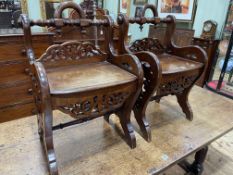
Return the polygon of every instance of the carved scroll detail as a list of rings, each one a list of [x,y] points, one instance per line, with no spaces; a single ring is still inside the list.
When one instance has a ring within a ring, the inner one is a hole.
[[[151,65],[147,62],[142,61],[141,63],[142,63],[144,74],[145,75],[143,79],[143,84],[141,92],[135,105],[135,106],[139,108],[141,104],[142,105],[146,99],[144,98],[146,97],[145,94],[148,93],[146,90],[151,89],[151,82],[155,81],[154,80],[153,77],[154,79],[153,72],[151,70]]]
[[[70,104],[65,106],[60,106],[59,109],[64,112],[71,115],[73,117],[77,119],[81,119],[85,117],[90,116],[97,114],[104,114],[104,113],[119,107],[122,106],[126,99],[129,97],[130,93],[126,92],[116,92],[116,93],[105,95],[100,95],[88,98],[83,100],[83,99],[78,100],[78,102],[74,104]]]
[[[136,52],[143,51],[150,51],[156,54],[159,54],[164,53],[164,49],[165,50],[163,46],[158,39],[154,38],[145,38],[141,40],[136,40],[129,48],[130,51],[134,53]]]
[[[45,62],[54,62],[64,60],[78,60],[84,58],[95,56],[100,56],[105,54],[100,50],[95,47],[92,43],[87,43],[89,42],[83,43],[75,41],[68,41],[70,42],[66,42],[60,45],[56,44],[49,47],[44,54],[40,57],[38,61]]]
[[[179,94],[181,93],[187,88],[191,86],[198,76],[196,75],[192,75],[194,76],[187,76],[189,77],[183,76],[181,76],[181,77],[177,79],[164,84],[164,83],[159,86],[159,91],[161,95],[175,94]]]

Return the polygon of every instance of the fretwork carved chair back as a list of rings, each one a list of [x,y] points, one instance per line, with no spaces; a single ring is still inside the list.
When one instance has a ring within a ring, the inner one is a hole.
[[[83,122],[102,116],[108,116],[114,113],[118,115],[125,135],[126,140],[133,149],[136,145],[136,141],[130,119],[131,111],[139,94],[142,87],[143,75],[142,67],[137,57],[131,54],[127,54],[115,56],[111,53],[111,42],[110,37],[112,34],[112,28],[113,22],[110,17],[105,16],[105,19],[100,20],[83,18],[76,20],[57,18],[43,21],[41,20],[34,21],[28,19],[27,15],[22,15],[22,21],[25,38],[25,44],[30,65],[34,98],[38,112],[38,121],[40,138],[44,146],[45,153],[48,163],[50,174],[58,174],[53,142],[53,130],[59,129],[64,127]],[[34,54],[31,37],[31,26],[51,27],[60,28],[67,26],[78,26],[83,28],[93,26],[103,26],[105,32],[106,48],[107,52],[104,52],[94,46],[93,44],[86,42],[69,41],[61,44],[55,44],[49,47],[41,57],[37,59]],[[69,123],[53,126],[53,110],[59,110],[73,117],[75,120]],[[68,8],[72,8],[82,13],[80,6],[72,2],[61,3],[59,8],[63,9]]]
[[[176,95],[178,102],[186,116],[188,120],[193,120],[193,115],[192,111],[188,102],[188,95],[191,89],[197,80],[201,75],[206,66],[207,58],[206,52],[204,50],[197,46],[178,47],[174,44],[172,39],[176,25],[174,16],[168,16],[165,18],[159,18],[156,9],[154,5],[149,4],[144,7],[143,12],[141,17],[133,18],[128,18],[124,15],[119,15],[118,19],[118,23],[120,26],[120,31],[122,36],[126,36],[127,34],[129,24],[133,24],[135,23],[140,25],[140,28],[142,28],[144,24],[151,24],[156,25],[160,23],[167,25],[164,41],[160,41],[155,38],[146,38],[135,41],[126,48],[126,44],[123,40],[122,45],[119,51],[120,54],[127,53],[136,53],[142,51],[149,51],[157,55],[161,65],[162,69],[162,76],[161,81],[155,96],[151,99],[159,102],[161,97],[169,95]],[[150,18],[145,18],[145,13],[148,8],[153,11],[154,17]],[[141,58],[138,56],[139,60]]]

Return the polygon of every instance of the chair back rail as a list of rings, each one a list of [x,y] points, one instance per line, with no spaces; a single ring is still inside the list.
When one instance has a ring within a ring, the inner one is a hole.
[[[145,25],[146,24],[152,24],[156,26],[157,25],[162,23],[167,25],[165,37],[163,42],[162,42],[155,38],[151,38],[150,40],[155,40],[154,43],[158,43],[158,48],[159,47],[163,44],[160,43],[164,43],[164,45],[163,46],[166,51],[168,51],[171,45],[174,45],[172,37],[174,33],[176,26],[175,21],[175,17],[170,15],[165,18],[160,18],[156,16],[152,17],[146,17],[142,15],[141,17],[132,18],[128,18],[126,15],[122,14],[121,13],[118,17],[118,23],[120,26],[120,35],[125,37],[120,38],[119,44],[120,42],[121,44],[119,45],[121,45],[119,49],[119,53],[129,53],[131,52],[130,49],[126,49],[128,44],[125,42],[126,40],[127,35],[129,26],[129,24],[137,24],[141,26]],[[152,5],[143,7],[145,12],[148,9],[152,9],[148,7],[153,7],[156,8]],[[143,50],[152,51],[153,53],[153,50],[148,50],[150,49],[146,48]],[[155,10],[152,10],[155,16],[156,15],[158,14],[153,11]],[[158,54],[158,52],[154,52],[154,53]],[[142,50],[137,50],[140,51],[144,51]],[[132,46],[134,44],[133,42]],[[156,46],[157,48],[157,45],[155,45]]]
[[[82,61],[85,57],[89,58],[94,57],[93,60],[89,59],[87,60],[91,62],[95,62],[99,60],[102,61],[107,59],[111,53],[112,47],[112,41],[111,41],[113,21],[109,16],[104,16],[103,19],[87,19],[84,12],[79,4],[76,4],[72,2],[65,2],[61,4],[57,11],[56,9],[55,15],[60,18],[63,11],[68,8],[73,8],[80,15],[81,19],[71,19],[57,18],[45,20],[30,20],[27,15],[23,14],[21,17],[25,40],[26,52],[29,59],[30,64],[33,64],[34,61],[42,61],[45,65],[49,66],[51,65],[55,65],[59,66],[59,63],[64,64],[72,64],[87,63],[87,61]],[[106,54],[97,48],[91,43],[83,43],[75,41],[68,41],[59,45],[60,44],[55,44],[49,47],[45,53],[38,59],[36,59],[33,50],[31,38],[32,38],[31,33],[31,26],[48,27],[53,27],[57,29],[61,29],[68,26],[68,27],[77,26],[75,27],[86,28],[96,26],[102,27],[105,32],[105,48]],[[55,64],[50,64],[51,60],[53,62],[58,62]],[[69,55],[65,60],[65,54]]]
[[[156,6],[153,5],[153,4],[149,4],[144,6],[142,15],[139,17],[128,18],[126,15],[120,14],[118,17],[118,23],[120,27],[120,35],[125,36],[121,38],[120,39],[119,43],[121,43],[119,48],[119,52],[120,54],[127,53],[135,53],[141,51],[150,51],[156,54],[168,53],[177,55],[178,56],[183,57],[190,60],[196,61],[202,63],[206,66],[207,60],[206,52],[203,49],[198,46],[192,46],[180,47],[176,46],[173,40],[173,36],[176,28],[176,20],[174,16],[170,15],[169,15],[165,18],[159,18],[156,10]],[[159,39],[155,38],[145,38],[137,40],[132,43],[128,46],[128,43],[126,43],[126,36],[127,38],[129,24],[139,24],[141,29],[143,25],[148,24],[152,24],[155,26],[159,24],[165,24],[167,25],[165,34],[164,41],[160,41]],[[148,10],[152,10],[153,14],[153,17],[145,17],[145,12]]]

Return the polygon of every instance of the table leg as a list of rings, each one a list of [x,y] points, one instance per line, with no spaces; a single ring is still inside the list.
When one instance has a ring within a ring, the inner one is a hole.
[[[195,159],[193,163],[191,164],[190,165],[187,161],[183,161],[178,164],[178,165],[184,169],[187,173],[186,175],[200,175],[202,174],[204,169],[203,165],[206,158],[206,157],[208,150],[208,146],[204,147],[201,150],[197,151],[195,155]]]
[[[196,151],[195,158],[195,159],[193,163],[190,167],[190,172],[194,174],[195,175],[200,175],[202,174],[204,169],[203,165],[206,158],[206,157],[208,150],[208,146],[207,146],[203,148],[197,152]]]

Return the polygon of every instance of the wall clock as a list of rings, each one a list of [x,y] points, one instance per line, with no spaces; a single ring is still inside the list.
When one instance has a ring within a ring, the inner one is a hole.
[[[203,32],[202,30],[201,38],[208,39],[214,39],[215,37],[215,35],[217,27],[217,22],[210,20],[206,21],[205,20],[203,27]]]

